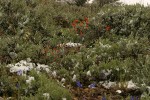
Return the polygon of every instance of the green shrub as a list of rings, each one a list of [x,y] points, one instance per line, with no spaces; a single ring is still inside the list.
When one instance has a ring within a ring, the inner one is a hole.
[[[126,6],[118,7],[108,5],[108,6],[103,7],[102,9],[92,21],[90,25],[90,30],[92,30],[93,34],[95,37],[95,38],[99,37],[104,36],[105,38],[109,36],[107,35],[114,34],[124,36],[129,36],[131,34],[135,36],[143,37],[144,36],[149,34],[149,28],[147,27],[150,27],[149,21],[149,17],[147,16],[150,14],[146,12],[150,9],[149,8],[145,8],[141,6],[134,6],[134,9],[133,6]],[[110,7],[109,9],[106,7]],[[90,32],[92,31],[88,31]]]

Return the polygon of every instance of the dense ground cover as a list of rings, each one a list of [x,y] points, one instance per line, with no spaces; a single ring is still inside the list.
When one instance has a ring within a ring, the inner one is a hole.
[[[35,0],[27,2],[24,0],[0,0],[0,67],[1,65],[0,74],[0,96],[4,98],[13,97],[10,99],[32,100],[39,100],[43,99],[58,100],[65,99],[69,100],[74,99],[80,100],[84,99],[89,100],[106,100],[104,99],[113,100],[120,100],[124,98],[128,99],[141,98],[143,100],[149,100],[150,82],[150,73],[149,75],[150,67],[150,17],[149,7],[144,7],[139,5],[131,6],[122,6],[115,4],[109,4],[101,7],[97,4],[78,6],[70,4],[57,3],[53,1],[46,1]]]

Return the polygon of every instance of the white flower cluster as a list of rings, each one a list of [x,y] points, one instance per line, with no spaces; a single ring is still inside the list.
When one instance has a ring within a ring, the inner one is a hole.
[[[129,40],[126,46],[128,47],[126,48],[130,48],[134,45],[138,43],[137,41],[131,41]]]
[[[34,77],[30,76],[28,76],[28,79],[26,81],[27,84],[31,85],[31,82],[35,80]]]
[[[102,82],[104,81],[100,82],[99,82],[104,88],[108,89],[113,88],[117,86],[119,86],[120,89],[122,86],[127,88],[128,89],[138,89],[139,88],[136,84],[135,82],[134,84],[132,80],[129,81],[128,81],[122,84],[123,83],[119,83],[108,81]]]
[[[65,43],[57,45],[59,47],[81,47],[83,45],[79,43],[75,43],[69,42],[67,43]]]
[[[108,49],[111,48],[111,45],[107,44],[104,45],[104,44],[100,42],[99,45],[100,43],[100,47]]]
[[[127,84],[127,88],[130,89],[137,89],[139,87],[137,87],[135,82],[134,84],[132,80],[129,81],[125,84]]]
[[[37,71],[37,73],[42,70],[46,71],[48,74],[50,71],[50,67],[47,65],[41,64],[37,64],[37,65],[36,67],[35,63],[31,63],[30,61],[32,60],[29,58],[26,59],[28,60],[22,60],[19,62],[15,64],[8,64],[6,67],[10,68],[10,72],[13,73],[18,73],[20,75],[26,75],[27,71],[29,71],[33,69]]]
[[[49,66],[44,64],[39,64],[38,62],[36,69],[35,67],[36,71],[45,70],[48,74],[50,71],[50,67]]]
[[[47,100],[49,100],[50,96],[49,93],[43,93],[43,95],[46,99],[47,97]]]
[[[8,64],[6,67],[10,68],[10,72],[12,73],[16,72],[21,71],[24,73],[25,73],[30,70],[34,68],[35,64],[28,62],[24,60],[21,60],[21,61],[15,64]]]
[[[92,76],[91,73],[90,69],[89,71],[87,71],[86,75],[88,76]]]
[[[102,82],[99,83],[105,88],[108,89],[115,87],[117,85],[116,82],[114,82],[108,81],[110,82],[105,81],[104,83]]]

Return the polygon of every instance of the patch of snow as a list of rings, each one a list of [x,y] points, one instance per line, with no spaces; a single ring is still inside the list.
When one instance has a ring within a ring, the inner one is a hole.
[[[145,6],[145,7],[150,5],[150,0],[120,0],[116,2],[120,2],[124,4],[131,5],[140,4]]]

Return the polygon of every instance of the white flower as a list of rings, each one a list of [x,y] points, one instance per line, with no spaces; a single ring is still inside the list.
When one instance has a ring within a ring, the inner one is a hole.
[[[86,75],[89,76],[91,76],[91,74],[90,70],[88,71],[87,71]]]
[[[68,100],[66,98],[62,98],[62,100]]]
[[[47,100],[49,100],[50,95],[48,94],[50,93],[43,93],[43,95],[46,99],[47,97]]]
[[[106,48],[107,49],[111,48],[111,45],[108,44],[104,45],[103,43],[99,42],[100,46],[105,49]]]
[[[27,58],[27,62],[31,62],[31,59],[29,58]]]
[[[120,94],[121,93],[123,92],[120,90],[116,90],[116,92]]]
[[[77,78],[75,74],[74,73],[72,80],[74,83],[77,79]]]
[[[65,83],[66,80],[64,79],[66,78],[62,78],[61,81],[63,83]]]
[[[69,42],[64,45],[67,47],[79,47],[83,44],[77,43],[75,43]]]
[[[91,4],[95,1],[93,0],[87,0],[86,2],[87,4]]]
[[[106,82],[101,85],[107,89],[112,88],[110,87],[115,87],[116,86],[116,82]]]
[[[24,60],[21,60],[19,63],[23,65],[26,65],[28,63]]]
[[[45,68],[45,70],[48,74],[50,72],[49,68]]]
[[[53,71],[52,74],[52,75],[55,79],[57,76],[56,71]]]
[[[6,67],[10,68],[15,66],[12,64],[8,64]]]
[[[129,89],[138,88],[135,83],[134,84],[132,80],[130,80],[129,82],[128,80],[127,87]]]
[[[150,86],[145,87],[147,88],[149,94],[150,92]]]
[[[31,83],[34,79],[34,77],[30,76],[32,77],[28,76],[28,80],[26,80],[27,85],[28,84],[32,84]]]
[[[40,72],[40,71],[36,71],[38,75]]]
[[[26,83],[29,84],[32,82],[30,80],[26,80]]]
[[[29,75],[28,80],[32,80],[30,81],[34,80],[34,77],[30,77]]]
[[[78,68],[79,66],[79,62],[77,62],[75,66],[75,68]]]
[[[39,64],[36,68],[37,71],[40,71],[41,70],[41,66]]]

